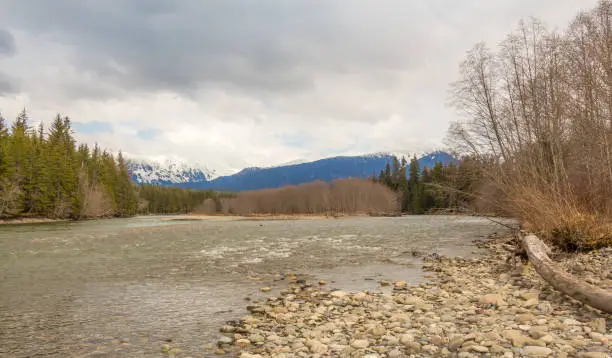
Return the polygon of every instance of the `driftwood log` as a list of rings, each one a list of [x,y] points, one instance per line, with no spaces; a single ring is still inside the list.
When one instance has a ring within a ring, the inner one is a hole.
[[[559,291],[579,301],[604,312],[612,314],[612,291],[605,290],[582,281],[570,274],[566,272],[551,260],[549,256],[550,250],[546,244],[533,234],[524,237],[522,241],[522,245],[526,252],[530,261],[540,276],[552,286]]]

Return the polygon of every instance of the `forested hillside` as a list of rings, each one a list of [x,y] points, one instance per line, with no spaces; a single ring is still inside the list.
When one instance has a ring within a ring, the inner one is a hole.
[[[78,219],[98,217],[116,217],[131,216],[137,213],[182,213],[189,212],[206,198],[214,196],[214,192],[199,192],[175,188],[139,187],[133,184],[128,173],[125,160],[121,153],[115,156],[107,150],[100,149],[97,145],[92,148],[85,144],[76,145],[69,118],[58,114],[47,129],[41,124],[35,128],[30,125],[27,113],[24,109],[17,117],[10,126],[0,114],[0,218],[23,217],[38,217]]]

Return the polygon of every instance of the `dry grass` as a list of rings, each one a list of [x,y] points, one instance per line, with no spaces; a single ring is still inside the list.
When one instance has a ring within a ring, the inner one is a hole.
[[[612,221],[610,217],[578,206],[572,198],[562,197],[550,192],[545,192],[531,188],[515,188],[505,200],[505,207],[510,208],[510,214],[520,219],[523,223],[525,229],[536,233],[551,244],[568,251],[597,249],[598,248],[612,245]]]

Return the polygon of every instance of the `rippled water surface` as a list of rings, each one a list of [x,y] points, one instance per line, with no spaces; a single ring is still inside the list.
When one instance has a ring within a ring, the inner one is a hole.
[[[331,287],[347,290],[376,289],[378,279],[418,281],[423,279],[419,260],[410,251],[468,256],[475,250],[470,241],[504,229],[486,219],[467,217],[411,216],[398,218],[367,218],[260,221],[166,221],[159,217],[144,217],[75,223],[0,226],[0,357],[65,356],[161,356],[160,346],[171,340],[171,345],[182,348],[184,356],[210,356],[205,346],[218,338],[217,329],[224,321],[245,315],[246,296],[257,297],[261,286],[286,287],[283,282],[274,280],[275,275],[290,272],[305,274],[329,281]],[[248,277],[262,277],[264,281],[254,281]]]

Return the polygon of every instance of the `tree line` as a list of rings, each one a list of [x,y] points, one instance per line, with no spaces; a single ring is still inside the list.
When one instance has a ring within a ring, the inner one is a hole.
[[[395,193],[383,185],[364,179],[353,178],[349,179],[339,179],[330,183],[319,181],[297,185],[292,185],[274,189],[266,189],[240,192],[222,197],[208,198],[195,212],[210,214],[216,213],[242,215],[265,214],[325,214],[323,215],[366,213],[393,213],[397,211],[397,202]]]
[[[448,136],[457,151],[469,154],[482,163],[483,173],[493,188],[488,198],[509,215],[521,219],[527,229],[534,230],[567,249],[588,248],[612,244],[612,0],[603,0],[593,9],[579,13],[564,31],[550,31],[538,19],[523,23],[494,49],[481,42],[470,50],[460,67],[460,79],[452,85],[454,105],[465,117],[451,126]]]
[[[210,199],[216,202],[226,194],[216,192],[211,190],[193,190],[174,187],[164,187],[157,185],[143,185],[138,188],[140,200],[140,208],[139,212],[145,214],[163,214],[186,213],[191,213],[202,204],[205,200]]]
[[[91,148],[86,144],[77,144],[74,138],[70,118],[57,114],[47,130],[42,123],[35,127],[30,126],[27,112],[23,109],[9,127],[5,119],[0,114],[0,218],[22,217],[26,216],[39,217],[80,219],[99,217],[124,217],[142,213],[179,213],[190,212],[205,199],[217,195],[212,192],[189,191],[185,189],[150,186],[137,187],[131,180],[123,155],[119,152],[116,156],[96,145]]]
[[[392,163],[388,163],[384,169],[380,171],[379,175],[371,177],[374,182],[383,184],[397,194],[397,207],[401,212],[413,214],[421,214],[450,209],[464,211],[472,206],[474,194],[478,187],[480,178],[479,167],[470,157],[463,158],[460,164],[450,163],[444,166],[440,161],[431,168],[421,168],[417,158],[413,157],[409,163],[404,156],[400,159],[395,157]]]

